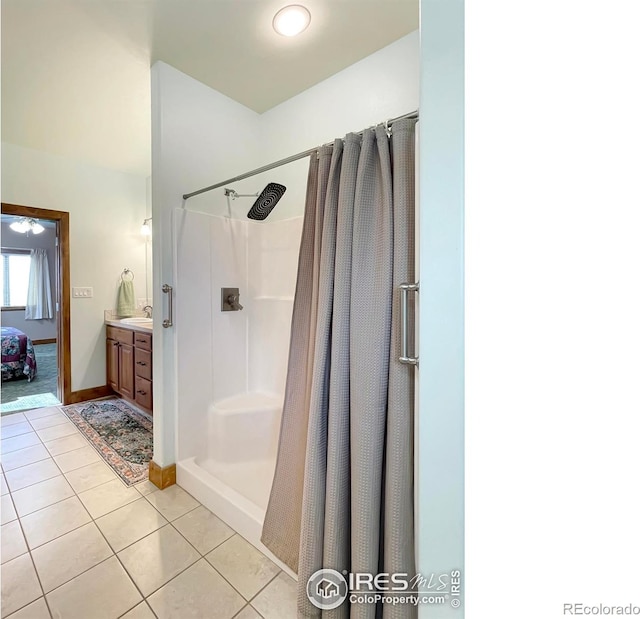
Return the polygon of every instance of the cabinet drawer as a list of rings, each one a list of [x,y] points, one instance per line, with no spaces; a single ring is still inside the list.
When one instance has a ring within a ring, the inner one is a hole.
[[[107,338],[110,338],[125,344],[133,344],[133,331],[107,325]]]
[[[135,402],[140,406],[149,410],[152,410],[152,382],[144,378],[136,376],[135,381]]]
[[[136,348],[140,348],[148,351],[152,351],[152,335],[147,333],[135,332],[134,340],[134,344]]]
[[[152,380],[152,352],[136,347],[134,356],[135,360],[135,375],[148,380]]]

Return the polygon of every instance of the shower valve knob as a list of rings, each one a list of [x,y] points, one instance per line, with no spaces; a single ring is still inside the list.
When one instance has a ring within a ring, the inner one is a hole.
[[[221,311],[238,311],[243,309],[243,307],[239,301],[239,290],[236,288],[222,288],[222,295]]]

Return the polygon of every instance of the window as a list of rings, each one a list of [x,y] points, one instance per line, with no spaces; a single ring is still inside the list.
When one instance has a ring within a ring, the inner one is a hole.
[[[0,279],[2,286],[2,308],[24,308],[26,304],[30,265],[31,260],[29,250],[10,250],[2,248],[2,269],[0,269]]]

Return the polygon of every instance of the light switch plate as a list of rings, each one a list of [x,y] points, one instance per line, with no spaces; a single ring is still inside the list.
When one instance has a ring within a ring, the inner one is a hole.
[[[93,287],[73,287],[72,292],[72,298],[93,298]]]

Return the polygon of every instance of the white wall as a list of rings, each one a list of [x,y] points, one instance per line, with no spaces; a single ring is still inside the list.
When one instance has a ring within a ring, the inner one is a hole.
[[[209,342],[211,319],[211,282],[204,279],[209,275],[209,254],[199,271],[197,260],[191,276],[203,282],[200,289],[183,276],[186,289],[182,291],[176,265],[175,245],[194,245],[199,236],[189,233],[189,225],[197,226],[208,220],[187,219],[183,231],[174,228],[174,221],[184,221],[174,211],[182,206],[182,195],[241,172],[254,164],[255,140],[258,118],[256,113],[162,62],[153,65],[151,73],[152,95],[152,181],[154,240],[153,257],[154,279],[154,311],[157,318],[154,325],[154,461],[163,467],[176,461],[178,389],[180,383],[176,339],[179,333],[182,342],[200,342],[201,346]],[[196,444],[206,407],[211,400],[209,371],[208,378],[197,381],[196,389],[181,391],[185,398],[180,421],[187,443]],[[221,191],[192,198],[188,203],[190,210],[211,214],[224,212],[226,202]],[[176,305],[174,328],[162,329],[160,317],[166,316],[168,301],[161,289],[164,283],[173,286]],[[194,349],[193,364],[211,364],[211,350],[198,348],[198,355]],[[198,365],[197,372],[205,370]]]
[[[106,365],[104,311],[115,307],[117,285],[122,271],[126,266],[134,271],[136,295],[142,298],[145,288],[144,240],[140,234],[140,227],[146,211],[146,178],[98,167],[47,153],[2,143],[2,201],[29,206],[70,212],[70,264],[71,286],[92,286],[94,291],[93,299],[71,299],[71,385],[73,391],[106,385]]]
[[[176,277],[174,248],[173,210],[182,206],[182,194],[219,182],[252,169],[385,120],[418,109],[419,43],[417,33],[412,33],[387,47],[260,116],[248,109],[163,63],[152,66],[154,269],[156,317],[160,306],[167,303],[160,291],[163,282],[174,286],[176,297],[187,294]],[[162,330],[158,320],[154,329],[154,460],[162,467],[194,453],[176,452],[177,428],[194,434],[206,411],[204,396],[198,410],[181,407],[179,428],[175,414],[178,407],[177,390],[183,388],[179,382],[176,355],[176,338],[181,336],[181,329],[194,329],[199,320],[183,316],[184,302],[178,301],[175,328]],[[287,184],[287,193],[270,218],[271,224],[303,214],[308,161],[304,160],[233,185],[241,193],[253,193],[262,189],[269,180]],[[189,210],[224,216],[228,207],[221,189],[189,199],[186,205]],[[230,202],[233,215],[241,219],[251,205],[251,200]],[[264,374],[265,384],[276,384],[282,377]],[[215,353],[227,354],[227,347]],[[179,242],[188,243],[189,239],[181,238]]]
[[[463,260],[464,116],[464,0],[421,0],[421,85],[419,139],[420,229],[420,276],[419,395],[420,401],[417,430],[417,540],[418,572],[439,574],[464,569],[464,408]],[[421,606],[418,616],[431,619],[459,618],[464,616],[464,606],[457,609],[448,604],[439,606]],[[464,596],[464,571],[461,589]]]
[[[356,132],[394,117],[416,110],[419,102],[419,36],[417,30],[292,98],[264,113],[261,118],[262,137],[260,163],[264,164],[342,137],[349,132]]]
[[[3,326],[18,328],[34,340],[57,338],[55,301],[57,297],[56,284],[56,251],[55,247],[56,235],[56,227],[46,226],[40,234],[25,234],[12,230],[9,223],[2,222],[1,230],[2,247],[26,249],[42,248],[46,250],[49,264],[49,272],[53,304],[53,319],[25,320],[25,310],[2,310],[1,322]]]

